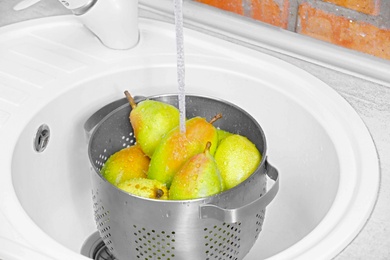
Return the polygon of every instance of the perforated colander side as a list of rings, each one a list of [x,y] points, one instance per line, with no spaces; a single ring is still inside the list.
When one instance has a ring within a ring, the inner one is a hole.
[[[97,225],[97,228],[101,236],[109,251],[112,252],[114,251],[111,238],[112,235],[110,231],[110,212],[104,206],[99,199],[99,190],[92,190],[93,205],[95,221]],[[115,149],[122,149],[130,146],[135,144],[136,142],[134,135],[131,128],[127,128],[128,132],[119,135],[107,142],[107,147],[102,146],[97,153],[99,155],[95,155],[95,167],[100,171],[104,165],[107,160],[113,153],[112,143],[115,143]]]
[[[175,259],[176,241],[175,231],[169,231],[152,229],[148,229],[145,227],[140,227],[136,225],[132,225],[132,229],[134,236],[135,249],[137,252],[136,259],[164,259],[168,260]]]
[[[93,205],[94,211],[95,221],[97,224],[97,228],[99,232],[101,237],[109,250],[113,251],[111,236],[110,230],[111,228],[109,224],[110,218],[110,212],[104,208],[104,206],[99,201],[99,196],[98,191],[93,191],[92,198],[93,196]]]
[[[211,228],[204,228],[204,234],[205,247],[207,248],[205,252],[207,256],[206,260],[215,259],[219,259],[224,260],[233,259],[233,260],[237,259],[236,257],[239,253],[241,237],[241,222],[229,224],[223,223],[220,225],[215,225]]]

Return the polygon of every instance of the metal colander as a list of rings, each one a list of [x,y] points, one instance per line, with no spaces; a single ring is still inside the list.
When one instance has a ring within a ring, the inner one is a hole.
[[[263,156],[260,164],[256,171],[245,181],[239,185],[222,193],[210,197],[191,200],[175,201],[154,200],[137,197],[120,190],[105,180],[100,174],[100,170],[110,155],[125,147],[133,145],[135,141],[132,128],[128,118],[131,109],[126,100],[120,100],[108,105],[97,112],[86,122],[85,127],[89,135],[89,156],[92,167],[92,188],[93,204],[97,228],[105,244],[117,259],[203,259],[217,259],[221,260],[242,259],[250,250],[260,233],[264,220],[265,208],[274,198],[278,190],[278,171],[267,162],[265,136],[260,126],[251,116],[238,107],[225,101],[201,96],[186,95],[186,115],[188,119],[198,115],[209,120],[219,112],[224,116],[213,124],[218,128],[246,136],[255,144]],[[177,95],[161,95],[148,98],[177,106],[178,100]],[[266,189],[267,175],[276,182],[267,193]]]

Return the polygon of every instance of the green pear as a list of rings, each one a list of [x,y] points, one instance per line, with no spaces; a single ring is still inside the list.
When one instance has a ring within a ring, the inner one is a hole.
[[[169,104],[152,100],[145,100],[136,104],[134,100],[128,91],[124,92],[132,108],[129,117],[133,130],[136,141],[141,147],[145,154],[152,158],[154,152],[162,137],[164,135],[179,124],[179,110],[175,107]]]
[[[215,159],[222,176],[226,189],[232,188],[239,184],[248,178],[257,168],[260,163],[262,157],[260,153],[254,144],[247,138],[238,134],[234,134],[223,139],[217,148],[215,155]]]
[[[112,184],[115,185],[128,179],[135,178],[139,177],[146,178],[149,165],[150,161],[149,157],[145,155],[138,144],[122,149],[109,157],[102,168],[101,173],[104,178]]]
[[[210,153],[214,154],[216,149],[216,145],[218,141],[218,137],[216,129],[212,124],[215,120],[217,120],[222,116],[219,114],[208,123],[204,118],[198,117],[192,118],[186,121],[186,130],[183,134],[180,129],[180,126],[178,126],[165,135],[157,147],[152,158],[151,159],[147,175],[149,179],[156,179],[170,187],[173,176],[188,159],[197,154],[202,152],[208,141],[211,142]]]
[[[168,200],[168,190],[165,184],[163,184],[157,180],[153,180],[144,178],[134,178],[125,181],[118,184],[118,188],[124,191],[132,194],[138,196],[146,198],[153,199]]]
[[[217,129],[218,139],[218,144],[225,138],[231,135],[232,135],[234,134],[227,131],[221,129]]]
[[[186,200],[207,197],[218,193],[224,191],[223,183],[221,176],[214,158],[210,153],[211,142],[208,142],[204,151],[203,152],[192,157],[187,161],[184,164],[174,176],[170,188],[169,199],[174,200]]]

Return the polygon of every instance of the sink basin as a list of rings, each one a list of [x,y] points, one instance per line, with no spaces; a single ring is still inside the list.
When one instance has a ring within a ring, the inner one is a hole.
[[[123,97],[123,90],[128,89],[135,95],[147,96],[177,92],[175,42],[173,25],[149,19],[140,19],[140,42],[136,48],[126,51],[115,51],[107,49],[79,23],[69,16],[38,19],[0,29],[0,54],[5,58],[0,60],[0,132],[5,139],[0,152],[0,161],[2,166],[0,188],[0,238],[21,249],[10,253],[10,249],[0,243],[0,257],[8,254],[17,259],[24,259],[23,248],[53,259],[88,259],[79,252],[86,239],[97,230],[94,222],[87,143],[83,125],[87,118],[104,105]],[[267,208],[263,228],[257,241],[245,259],[329,259],[335,256],[354,239],[368,219],[376,200],[379,183],[379,171],[377,154],[369,133],[361,119],[349,104],[331,88],[305,71],[273,57],[191,30],[185,30],[186,86],[188,93],[224,99],[241,107],[253,116],[263,128],[267,140],[269,161],[280,171],[280,192]],[[43,124],[51,132],[44,151],[37,152],[33,145],[38,130]]]

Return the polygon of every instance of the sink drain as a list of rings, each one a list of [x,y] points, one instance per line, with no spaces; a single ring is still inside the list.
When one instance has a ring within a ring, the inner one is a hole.
[[[85,241],[81,249],[81,254],[92,259],[97,260],[117,260],[108,249],[101,238],[98,232],[95,232]]]
[[[35,151],[39,152],[39,153],[44,151],[46,148],[48,144],[50,136],[50,129],[46,124],[42,124],[38,129],[36,135],[34,139],[34,147]]]

